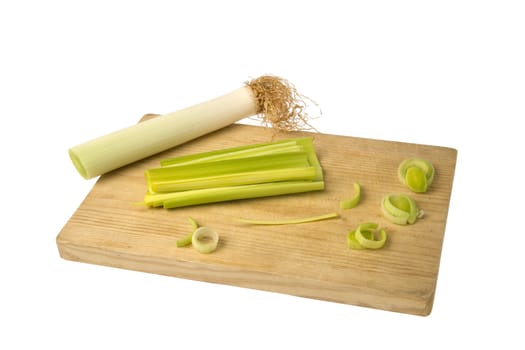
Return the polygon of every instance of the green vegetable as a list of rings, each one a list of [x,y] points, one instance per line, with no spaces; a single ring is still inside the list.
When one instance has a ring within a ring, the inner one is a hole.
[[[361,197],[361,187],[359,183],[354,182],[353,184],[354,192],[354,196],[350,199],[340,201],[340,208],[343,209],[349,209],[353,208],[359,204]]]
[[[375,239],[375,233],[378,226],[376,223],[364,223],[359,225],[356,229],[349,232],[347,236],[347,244],[349,248],[354,250],[367,249],[378,249],[383,247],[387,239],[387,232],[383,229],[379,229],[379,239]]]
[[[196,229],[200,228],[199,227],[198,223],[193,219],[194,218],[188,217],[188,221],[189,221],[192,227],[192,232],[183,238],[176,241],[177,248],[178,247],[183,247],[191,244],[192,242],[193,233]]]
[[[339,217],[339,213],[329,213],[329,214],[295,219],[268,220],[248,219],[241,218],[237,219],[237,221],[250,224],[263,225],[275,225],[294,224],[305,223],[330,219]]]
[[[192,245],[198,252],[207,254],[212,252],[216,250],[219,240],[219,236],[216,231],[208,227],[200,227],[194,231],[192,238]]]
[[[419,210],[415,201],[407,195],[401,194],[389,194],[384,196],[381,202],[381,211],[386,218],[393,223],[401,225],[413,224],[419,218],[423,215],[423,211]]]
[[[144,205],[155,207],[174,208],[202,204],[250,198],[255,198],[320,190],[324,189],[323,172],[314,150],[312,137],[305,137],[252,145],[244,146],[162,160],[161,167],[147,170],[145,173],[147,192],[144,198]]]
[[[69,149],[69,156],[80,175],[87,179],[92,178],[194,139],[234,123],[244,118],[256,116],[265,124],[281,130],[298,130],[311,128],[308,124],[309,115],[304,111],[305,102],[302,95],[298,94],[294,86],[286,80],[275,76],[265,75],[247,82],[243,86],[216,98],[124,128],[80,144]]]
[[[433,181],[435,172],[433,165],[427,160],[419,158],[411,158],[403,161],[398,168],[398,174],[399,180],[414,192],[421,193],[426,192]]]

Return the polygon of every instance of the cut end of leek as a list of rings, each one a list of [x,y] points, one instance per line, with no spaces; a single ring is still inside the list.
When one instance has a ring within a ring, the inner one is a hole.
[[[68,150],[69,156],[79,174],[85,179],[87,180],[91,178],[81,160],[72,148]]]

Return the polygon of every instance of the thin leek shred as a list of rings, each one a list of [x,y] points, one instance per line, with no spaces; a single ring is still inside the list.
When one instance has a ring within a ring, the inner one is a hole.
[[[379,249],[383,247],[387,239],[387,235],[386,231],[382,228],[377,230],[378,226],[376,223],[364,223],[359,225],[356,229],[349,232],[347,236],[347,244],[349,248],[354,250],[371,249]],[[379,232],[379,237],[380,238],[376,239],[376,231],[380,231]]]
[[[243,223],[258,225],[280,225],[295,224],[306,223],[324,220],[338,218],[340,214],[333,212],[335,213],[329,213],[327,214],[308,217],[291,219],[269,220],[250,219],[240,218],[236,220]]]
[[[350,209],[355,207],[359,204],[361,197],[361,187],[359,183],[355,182],[354,184],[353,182],[354,195],[352,198],[345,200],[340,201],[340,209]]]
[[[147,192],[144,198],[144,205],[155,207],[174,208],[233,200],[324,190],[323,172],[316,155],[311,137],[304,137],[260,144],[250,145],[196,154],[163,160],[158,168],[148,169],[145,173]]]
[[[414,192],[419,193],[427,192],[428,188],[432,183],[434,178],[435,170],[432,164],[427,160],[419,158],[410,158],[402,161],[398,168],[398,174],[399,180]]]
[[[191,233],[180,239],[176,241],[177,248],[178,247],[183,247],[192,244],[192,239],[194,231],[198,229],[199,227],[198,223],[192,218],[188,217],[189,222],[192,227],[192,229]]]

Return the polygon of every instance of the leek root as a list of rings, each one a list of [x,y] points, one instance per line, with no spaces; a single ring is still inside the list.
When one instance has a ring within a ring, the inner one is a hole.
[[[302,95],[298,94],[292,84],[282,78],[271,76],[263,76],[248,82],[244,86],[222,96],[181,110],[148,120],[78,145],[69,149],[69,155],[78,172],[86,179],[95,177],[191,140],[234,123],[240,120],[251,116],[260,115],[264,123],[277,129],[292,130],[307,129],[309,115],[305,111],[305,103]]]

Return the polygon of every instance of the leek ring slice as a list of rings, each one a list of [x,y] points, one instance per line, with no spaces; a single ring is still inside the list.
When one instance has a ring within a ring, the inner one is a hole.
[[[371,249],[378,249],[383,247],[387,239],[387,234],[384,229],[380,229],[379,232],[380,237],[376,241],[374,232],[375,232],[378,226],[376,223],[365,223],[358,226],[357,229],[350,231],[347,236],[347,244],[349,248],[354,250]]]
[[[340,201],[340,209],[350,209],[355,207],[359,204],[361,197],[361,187],[359,183],[355,182],[353,183],[354,195],[351,199],[349,199]]]
[[[219,240],[219,236],[216,231],[208,227],[202,226],[204,227],[200,227],[193,232],[192,239],[192,245],[198,252],[206,254],[214,251],[217,247]]]
[[[398,168],[398,177],[401,182],[414,192],[418,193],[422,193],[426,192],[433,181],[435,173],[435,170],[432,164],[427,160],[419,158],[410,158],[402,161]]]

